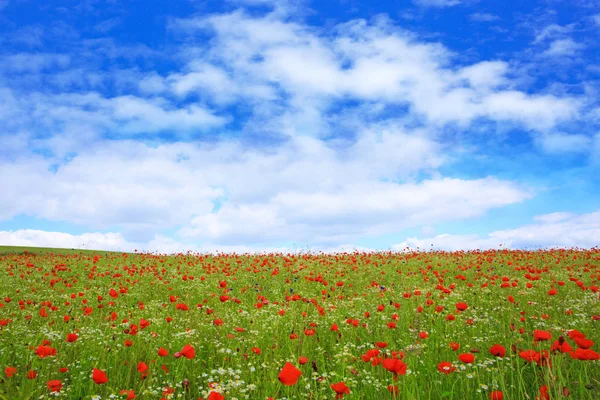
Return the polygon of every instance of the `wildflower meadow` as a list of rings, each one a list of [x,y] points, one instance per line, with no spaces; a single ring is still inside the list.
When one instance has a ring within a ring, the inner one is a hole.
[[[255,254],[180,254],[174,255],[69,251],[59,252],[5,252],[0,254],[0,399],[440,399],[599,399],[600,391],[600,249],[585,250],[337,253]]]

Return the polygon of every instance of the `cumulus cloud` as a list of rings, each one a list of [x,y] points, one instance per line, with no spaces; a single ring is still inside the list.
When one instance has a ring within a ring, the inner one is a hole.
[[[587,214],[555,213],[538,216],[534,218],[534,223],[511,229],[494,231],[485,236],[475,235],[457,235],[445,234],[427,238],[410,238],[403,242],[392,247],[396,250],[402,250],[408,248],[456,250],[462,249],[467,250],[495,248],[505,248],[524,249],[557,247],[568,248],[576,247],[585,248],[597,247],[600,242],[600,210]]]
[[[569,38],[570,39],[558,39],[551,42],[547,50],[544,51],[543,55],[551,57],[558,56],[572,56],[576,54],[579,50],[583,48],[583,45],[580,44]]]
[[[474,120],[480,118],[521,123],[533,129],[543,129],[575,116],[580,106],[578,100],[550,95],[532,95],[512,89],[506,76],[509,71],[508,63],[500,61],[486,61],[457,68],[451,66],[452,53],[440,44],[419,42],[409,33],[401,30],[384,17],[370,21],[357,19],[332,28],[333,36],[324,34],[308,26],[269,14],[261,17],[250,16],[241,10],[232,13],[172,21],[171,28],[189,34],[193,43],[194,32],[212,32],[214,36],[209,52],[208,60],[191,55],[189,69],[198,71],[185,74],[173,74],[166,79],[175,93],[187,95],[201,89],[221,93],[223,87],[229,88],[228,95],[239,96],[248,91],[254,96],[262,94],[267,99],[277,98],[293,110],[294,104],[306,105],[316,101],[324,112],[330,106],[345,99],[409,106],[409,110],[435,124],[459,123],[466,126]]]
[[[593,139],[583,134],[567,134],[559,132],[554,132],[550,133],[546,133],[536,138],[536,139],[540,144],[543,150],[549,153],[583,153],[588,152],[593,142]]]

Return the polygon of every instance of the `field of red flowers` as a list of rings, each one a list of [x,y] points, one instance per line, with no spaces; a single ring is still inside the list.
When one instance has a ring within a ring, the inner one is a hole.
[[[379,253],[220,255],[183,254],[175,255],[102,253],[0,254],[0,399],[384,399],[600,399],[600,249],[585,250]]]

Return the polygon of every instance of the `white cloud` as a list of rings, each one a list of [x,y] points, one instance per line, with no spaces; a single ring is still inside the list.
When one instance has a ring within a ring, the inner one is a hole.
[[[550,133],[545,133],[535,139],[540,143],[543,150],[549,153],[565,153],[574,152],[585,153],[589,151],[593,141],[592,138],[582,134],[568,134],[560,132],[554,132]]]
[[[446,234],[423,239],[411,238],[402,243],[392,246],[396,250],[402,250],[406,248],[415,248],[428,249],[432,248],[450,250],[462,249],[466,250],[496,248],[513,248],[517,249],[561,247],[566,248],[576,247],[589,248],[597,246],[600,242],[600,210],[586,214],[556,213],[539,216],[534,219],[536,223],[519,227],[515,229],[494,231],[485,236],[471,235],[452,235]]]
[[[544,28],[537,32],[533,43],[536,44],[543,42],[550,39],[560,38],[564,37],[573,31],[574,24],[564,26],[556,24],[551,24],[544,27]]]
[[[414,3],[421,6],[426,7],[449,7],[454,6],[459,4],[463,1],[461,0],[413,0]]]
[[[186,237],[223,245],[261,239],[265,242],[300,239],[313,243],[346,244],[360,235],[394,231],[407,226],[418,226],[442,220],[480,216],[490,209],[522,201],[531,194],[512,183],[491,178],[471,181],[436,178],[419,183],[400,183],[420,172],[435,172],[445,161],[444,148],[421,132],[375,130],[363,133],[355,143],[336,150],[318,139],[299,136],[270,151],[244,148],[239,142],[222,142],[214,144],[166,144],[153,148],[131,141],[112,142],[99,140],[92,149],[82,149],[70,162],[33,156],[0,162],[0,180],[13,189],[0,199],[0,220],[26,214],[52,221],[64,221],[98,229],[118,228],[132,238],[145,238],[153,232],[180,226],[180,234]],[[221,204],[219,211],[212,210],[217,199]],[[59,168],[54,172],[48,169],[56,162]]]
[[[532,129],[546,129],[561,121],[575,116],[581,105],[576,99],[551,95],[532,95],[509,88],[513,84],[507,77],[510,65],[501,61],[487,61],[458,68],[452,66],[452,54],[440,44],[419,42],[410,34],[401,30],[384,17],[372,21],[354,20],[334,27],[331,31],[337,35],[332,37],[302,24],[282,20],[279,15],[270,14],[263,17],[252,17],[239,10],[233,13],[175,21],[171,27],[189,33],[199,30],[212,31],[215,35],[209,51],[200,57],[190,50],[190,69],[201,65],[200,71],[184,74],[174,74],[167,79],[173,82],[172,90],[179,95],[201,88],[221,97],[238,95],[248,88],[258,88],[268,95],[269,101],[275,97],[279,101],[262,104],[268,109],[276,110],[283,105],[289,112],[300,112],[312,104],[319,104],[315,117],[323,119],[328,106],[347,99],[398,105],[409,105],[409,114],[424,117],[430,124],[439,125],[456,122],[464,126],[479,118],[521,123]],[[281,115],[274,111],[266,114],[271,122]]]
[[[549,57],[564,56],[572,56],[576,54],[584,46],[576,42],[571,39],[558,39],[551,42],[549,48],[542,54]]]
[[[117,250],[128,251],[132,250],[124,238],[120,233],[86,233],[79,235],[73,235],[68,233],[43,231],[39,230],[24,229],[15,231],[0,231],[0,244],[8,246],[52,247],[61,248],[90,249],[107,250]]]
[[[470,15],[470,19],[474,21],[481,22],[490,22],[495,21],[500,19],[498,16],[490,13],[474,13]]]
[[[348,185],[335,192],[299,192],[287,191],[279,193],[264,203],[240,206],[225,204],[218,212],[194,218],[191,223],[179,232],[182,236],[201,240],[255,242],[272,239],[306,241],[313,243],[334,243],[347,242],[360,236],[387,233],[421,225],[480,216],[486,213],[489,209],[519,202],[528,198],[530,194],[510,183],[489,178],[480,180],[466,181],[455,179],[431,180],[418,184],[369,183]]]
[[[17,53],[15,54],[3,55],[0,62],[0,71],[23,72],[37,72],[48,69],[55,68],[61,69],[67,67],[69,64],[71,59],[70,55],[46,53]]]

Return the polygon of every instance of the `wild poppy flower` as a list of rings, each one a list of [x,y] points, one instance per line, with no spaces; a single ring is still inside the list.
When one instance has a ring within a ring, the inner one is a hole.
[[[498,390],[494,391],[489,394],[489,399],[492,400],[503,400],[503,392]]]
[[[547,331],[541,330],[534,330],[534,343],[538,342],[539,341],[543,341],[550,340],[552,337],[551,333]]]
[[[577,346],[582,349],[588,349],[594,345],[594,343],[592,340],[585,338],[579,337],[575,337],[574,340]]]
[[[303,373],[292,364],[286,361],[286,363],[280,372],[278,376],[279,381],[283,384],[287,386],[292,386],[296,384],[299,378]]]
[[[223,395],[218,392],[210,392],[209,396],[208,396],[207,400],[225,400],[225,398]]]
[[[540,354],[534,350],[526,350],[520,352],[519,355],[522,358],[526,361],[530,362],[539,361],[540,357]]]
[[[67,342],[73,342],[77,340],[78,339],[78,335],[74,333],[71,333],[67,335]]]
[[[498,344],[493,344],[490,349],[490,353],[494,356],[499,357],[504,357],[506,353],[506,349],[502,345]]]
[[[158,354],[161,357],[169,356],[167,355],[169,354],[167,350],[161,347],[160,349],[159,347]]]
[[[308,362],[308,358],[304,356],[300,356],[298,361],[300,365],[303,365],[307,363]]]
[[[179,357],[183,356],[189,359],[193,359],[195,356],[195,348],[188,344],[185,344],[181,351],[177,352],[174,354],[175,358],[179,358]]]
[[[382,349],[387,347],[389,345],[385,342],[377,342],[376,345],[378,348],[382,348]]]
[[[119,392],[120,395],[127,395],[126,399],[124,400],[132,400],[136,398],[134,390],[128,390],[124,389]]]
[[[133,346],[133,342],[130,340],[125,340],[124,345],[125,347],[129,347]]]
[[[92,378],[95,383],[98,384],[103,384],[108,382],[107,374],[103,371],[95,368],[93,368],[92,374]]]
[[[427,339],[428,337],[428,333],[426,332],[419,332],[419,337],[422,339]]]
[[[365,363],[371,361],[372,358],[376,357],[380,354],[380,350],[378,349],[370,349],[363,355],[361,357]]]
[[[547,385],[544,385],[539,388],[539,396],[536,397],[536,400],[550,400],[549,390],[548,389]]]
[[[463,353],[458,355],[459,360],[463,362],[464,363],[470,363],[474,362],[475,358],[473,354],[471,353]]]
[[[456,306],[457,310],[461,311],[465,311],[468,307],[468,305],[467,304],[463,302],[458,302],[460,303],[456,303]]]
[[[388,385],[387,389],[392,395],[397,396],[399,392],[399,387],[395,385]]]
[[[450,347],[453,351],[456,351],[460,348],[460,344],[455,342],[451,342],[449,345]]]
[[[396,378],[397,376],[398,375],[405,375],[407,370],[407,365],[401,360],[393,358],[389,358],[391,359],[384,359],[383,362],[383,367],[387,370],[393,373]]]
[[[55,356],[56,354],[56,349],[48,346],[42,345],[36,349],[35,354],[39,356],[39,358],[44,358],[50,356]]]
[[[137,368],[138,372],[139,372],[143,374],[144,373],[148,370],[148,366],[145,362],[141,361],[143,362],[139,362]]]
[[[27,379],[33,379],[37,378],[37,372],[33,370],[29,370],[27,373]]]
[[[453,366],[451,362],[443,361],[445,362],[442,362],[437,365],[438,369],[438,371],[443,373],[445,374],[449,374],[455,371],[456,369],[457,368]]]
[[[572,358],[580,360],[600,360],[600,354],[594,351],[595,350],[578,348],[576,350],[569,353]]]
[[[254,353],[258,355],[262,354],[261,353],[261,349],[256,347],[254,347],[250,350]]]
[[[346,394],[350,394],[351,392],[347,385],[343,382],[339,382],[337,383],[333,383],[329,386],[335,391],[336,395],[336,399],[342,399],[345,393]]]
[[[568,332],[568,335],[573,341],[576,337],[585,338],[586,335],[581,332],[577,330],[572,330]]]
[[[4,373],[7,378],[11,378],[13,377],[17,370],[17,368],[15,367],[6,367],[4,371]]]
[[[338,325],[334,323],[333,325],[332,323],[330,330],[333,331],[338,332],[339,330]]]
[[[59,368],[59,370],[61,373],[65,373],[68,372],[68,368],[64,367],[60,367],[62,368]]]
[[[47,386],[50,391],[55,392],[60,392],[62,388],[63,385],[61,381],[59,380],[51,380],[47,382]]]

